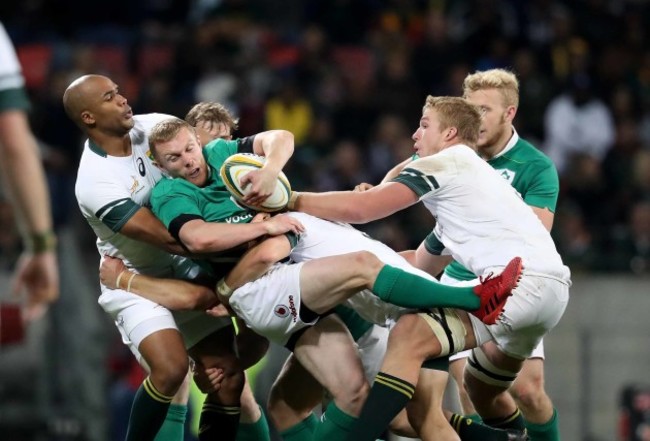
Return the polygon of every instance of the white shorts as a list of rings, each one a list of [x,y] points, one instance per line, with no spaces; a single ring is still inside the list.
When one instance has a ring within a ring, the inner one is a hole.
[[[302,222],[306,231],[300,235],[297,245],[291,251],[290,258],[296,264],[284,265],[276,265],[266,274],[255,281],[249,283],[234,291],[230,299],[230,306],[247,324],[251,329],[284,347],[292,334],[301,329],[314,324],[317,320],[307,323],[301,320],[299,314],[301,302],[300,281],[301,264],[306,261],[360,251],[370,251],[382,261],[430,280],[436,281],[430,275],[413,267],[401,256],[389,247],[347,224],[328,221],[304,213],[293,212],[289,214]],[[365,319],[376,324],[383,325],[405,313],[413,310],[386,303],[367,289],[347,299],[346,304],[354,309]]]
[[[289,214],[302,222],[306,231],[300,235],[300,239],[290,255],[292,260],[298,262],[362,251],[367,251],[372,253],[383,262],[437,283],[437,280],[427,273],[412,266],[401,256],[391,248],[348,224],[324,220],[304,213],[295,212]],[[345,304],[354,309],[366,320],[383,326],[404,314],[413,310],[385,302],[368,290],[364,290],[347,300]]]
[[[162,306],[136,294],[120,289],[111,290],[101,284],[101,294],[98,300],[100,305],[113,319],[122,337],[123,342],[127,345],[140,363],[145,366],[144,361],[138,350],[140,343],[151,334],[164,329],[178,329],[181,333],[186,347],[190,348],[210,334],[228,326],[232,326],[232,321],[230,317],[218,318],[211,317],[202,311],[178,311],[172,312]],[[187,259],[177,259],[178,265],[173,274],[167,276],[180,275],[185,276],[195,274],[197,266]]]
[[[280,345],[284,346],[294,332],[314,324],[319,320],[306,323],[301,320],[299,313],[301,305],[300,274],[303,263],[293,264],[275,264],[266,274],[254,281],[247,283],[233,292],[229,300],[230,306],[247,325],[257,333]]]
[[[498,347],[506,354],[512,357],[522,359],[535,357],[535,350],[543,359],[543,352],[542,337],[558,323],[566,308],[569,297],[569,283],[547,275],[528,272],[524,271],[521,278],[511,297],[507,300],[502,316],[496,324],[487,326],[474,316],[469,314],[479,345],[489,340],[494,340]],[[443,277],[442,282],[446,284],[453,278]],[[468,281],[468,285],[476,284],[476,281]]]

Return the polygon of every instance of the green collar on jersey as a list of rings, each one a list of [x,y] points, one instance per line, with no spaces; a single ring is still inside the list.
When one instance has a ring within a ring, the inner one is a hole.
[[[107,153],[98,145],[91,140],[89,138],[89,146],[90,150],[102,157],[107,157]]]

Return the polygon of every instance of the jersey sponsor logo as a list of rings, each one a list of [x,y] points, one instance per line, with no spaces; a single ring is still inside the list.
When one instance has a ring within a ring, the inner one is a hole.
[[[500,176],[510,183],[512,183],[515,177],[516,174],[517,173],[513,171],[508,169],[495,169],[499,172]]]
[[[290,294],[289,299],[289,305],[279,304],[274,307],[274,314],[281,318],[285,318],[289,316],[289,313],[292,317],[292,321],[295,323],[297,320],[298,315],[294,300],[294,296]]]
[[[141,176],[144,177],[146,173],[146,171],[143,159],[140,157],[139,156],[136,160],[138,171]]]
[[[284,318],[288,316],[289,314],[289,307],[286,307],[288,306],[281,304],[279,304],[274,307],[274,314],[280,318]]]
[[[252,219],[253,215],[251,213],[247,213],[245,214],[232,216],[225,219],[224,221],[227,223],[238,223],[245,222],[251,219]]]

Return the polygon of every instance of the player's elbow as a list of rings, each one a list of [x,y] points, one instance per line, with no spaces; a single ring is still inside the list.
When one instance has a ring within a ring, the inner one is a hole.
[[[287,152],[293,153],[294,149],[295,138],[292,132],[285,130],[277,130],[276,135],[277,139],[282,147],[284,151],[289,151]]]
[[[213,244],[211,240],[205,235],[193,233],[181,237],[183,244],[191,254],[200,254],[210,252],[214,252],[218,250],[212,250],[211,248]]]

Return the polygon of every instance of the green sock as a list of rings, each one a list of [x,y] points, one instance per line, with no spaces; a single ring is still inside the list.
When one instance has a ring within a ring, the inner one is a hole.
[[[483,421],[480,415],[476,413],[474,414],[465,415],[465,417],[471,420],[476,423],[482,423]]]
[[[268,423],[264,412],[260,407],[261,413],[261,417],[256,422],[250,423],[242,423],[240,422],[237,434],[236,441],[270,441],[270,433]]]
[[[313,435],[313,440],[316,441],[345,440],[350,432],[350,430],[357,419],[356,417],[347,414],[337,407],[334,402],[331,401],[322,417],[321,422],[317,427]]]
[[[187,405],[177,404],[170,404],[166,417],[162,425],[155,438],[155,441],[176,441],[183,440],[185,428],[185,423],[187,412]]]
[[[548,422],[541,424],[537,424],[524,421],[529,436],[531,441],[560,441],[559,424],[559,420],[556,409],[554,409],[553,415]]]
[[[319,424],[318,419],[312,412],[308,417],[299,423],[281,432],[280,435],[283,441],[312,441],[314,432]]]
[[[504,418],[488,419],[484,419],[484,424],[501,429],[513,429],[521,431],[525,431],[525,426],[523,416],[519,408],[517,408],[512,414]]]
[[[199,433],[198,437],[199,441],[206,441],[218,439],[223,440],[235,440],[239,426],[240,410],[240,406],[230,406],[212,403],[206,401],[203,406],[199,421]]]
[[[153,441],[167,416],[172,398],[164,395],[157,391],[148,376],[143,382],[136,393],[132,406],[129,422],[129,426],[127,430],[126,441]]]
[[[459,436],[464,441],[508,441],[508,433],[504,430],[499,429],[475,422],[470,418],[457,414],[453,414],[450,418],[450,423]]]
[[[390,375],[383,372],[379,372],[376,377],[360,416],[353,426],[347,439],[350,441],[374,441],[380,437],[385,431],[395,416],[403,409],[414,394],[415,386],[399,378]]]
[[[339,305],[334,308],[334,312],[338,315],[348,329],[355,342],[366,333],[373,325],[373,324],[362,318],[357,312],[350,308],[342,305]]]
[[[389,265],[385,265],[380,271],[374,284],[372,290],[378,297],[387,302],[403,307],[412,308],[450,307],[468,310],[477,310],[480,306],[480,299],[474,292],[473,287],[457,287],[447,286],[424,278]]]

